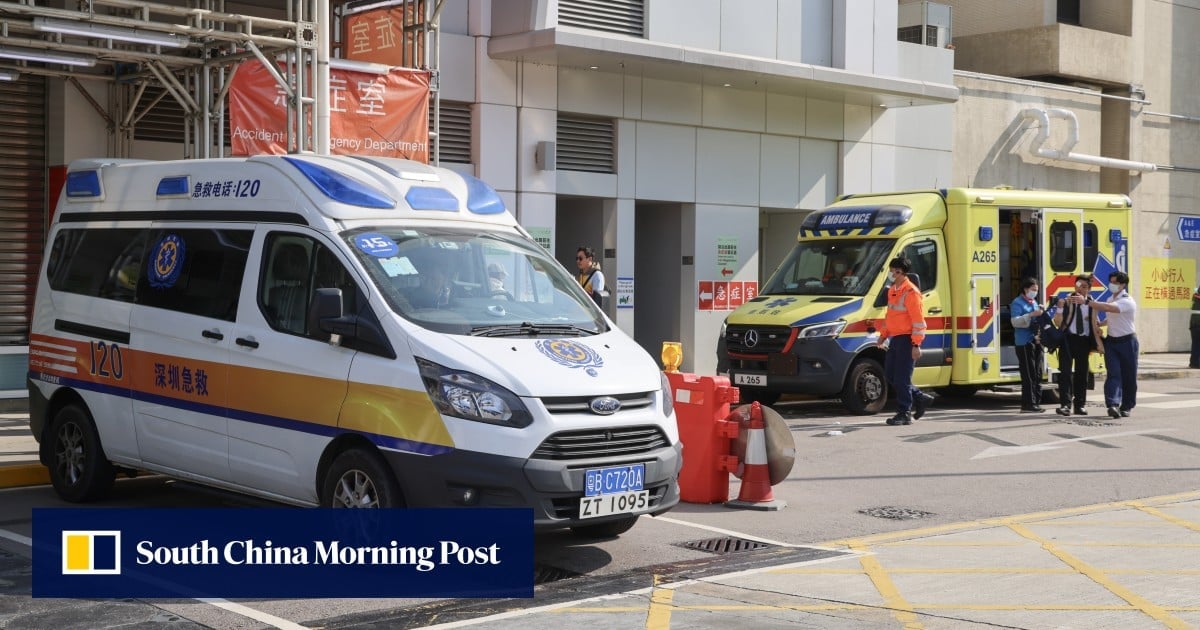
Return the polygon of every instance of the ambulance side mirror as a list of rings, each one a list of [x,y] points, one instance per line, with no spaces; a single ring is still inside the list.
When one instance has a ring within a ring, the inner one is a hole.
[[[872,307],[879,308],[887,306],[887,298],[889,286],[885,284],[880,290],[876,297]]]
[[[317,288],[309,312],[309,318],[310,326],[315,326],[318,331],[329,334],[346,336],[355,334],[355,317],[344,317],[343,295],[341,289],[335,288]]]

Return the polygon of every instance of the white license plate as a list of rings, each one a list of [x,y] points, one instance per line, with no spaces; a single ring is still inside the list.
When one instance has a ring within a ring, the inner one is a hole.
[[[647,509],[649,501],[649,490],[580,498],[579,518],[584,519],[615,514],[632,513]]]
[[[734,384],[738,385],[763,386],[767,386],[767,375],[763,374],[734,373]]]

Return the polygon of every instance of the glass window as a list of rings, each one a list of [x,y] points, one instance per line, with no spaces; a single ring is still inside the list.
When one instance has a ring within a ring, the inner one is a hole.
[[[410,228],[379,226],[353,230],[342,235],[391,308],[399,315],[423,327],[448,333],[487,336],[576,336],[597,334],[609,330],[603,317],[572,276],[540,246],[516,234],[502,231],[487,232],[453,227]]]
[[[146,238],[145,229],[62,229],[57,235],[48,256],[47,273],[50,285],[54,290],[128,302],[134,302],[136,286],[141,272],[141,264]]]
[[[933,240],[927,239],[908,244],[903,250],[901,255],[909,259],[912,267],[910,275],[917,275],[919,282],[919,287],[923,293],[936,288],[938,279],[937,243]]]
[[[1099,236],[1097,226],[1092,223],[1087,223],[1083,225],[1083,251],[1084,255],[1083,270],[1087,272],[1093,272],[1099,252],[1098,240]]]
[[[152,231],[148,240],[147,259],[137,285],[137,303],[149,306],[234,322],[248,252],[253,232],[249,230],[195,229],[170,228]]]
[[[277,232],[268,236],[264,251],[264,261],[259,281],[258,300],[260,309],[269,325],[277,330],[328,342],[329,334],[320,331],[314,322],[308,321],[308,311],[317,288],[336,288],[342,291],[344,313],[358,316],[378,325],[364,295],[342,262],[328,247],[309,237],[293,233]],[[346,340],[345,345],[352,348],[356,340]]]
[[[1058,272],[1071,272],[1075,271],[1078,259],[1077,244],[1077,227],[1073,222],[1056,221],[1051,224],[1049,241],[1050,249],[1049,255],[1051,270]]]
[[[895,241],[889,240],[822,240],[800,241],[788,255],[760,290],[760,294],[811,295],[864,295],[881,272]]]

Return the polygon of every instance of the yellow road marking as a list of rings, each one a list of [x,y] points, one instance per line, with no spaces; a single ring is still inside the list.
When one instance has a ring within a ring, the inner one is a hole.
[[[1007,526],[1019,535],[1041,544],[1043,548],[1082,574],[1134,606],[1145,614],[1173,629],[1191,628],[1189,624],[1171,615],[1163,608],[1144,598],[1118,583],[1108,578],[1106,574],[1059,548],[1050,540],[1040,537],[1023,525],[1010,522]]]
[[[1172,524],[1187,528],[1194,531],[1200,532],[1200,524],[1195,523],[1172,515],[1156,508],[1139,504],[1135,504],[1136,508],[1144,512],[1158,517]]]
[[[1009,523],[1021,523],[1033,521],[1041,521],[1091,513],[1118,508],[1131,508],[1141,505],[1174,503],[1200,500],[1200,490],[1156,497],[1133,501],[1122,501],[1050,511],[1038,512],[1001,518],[987,519],[942,525],[925,528],[903,530],[847,539],[838,539],[822,543],[822,546],[832,547],[839,546],[848,546],[852,543],[874,545],[917,537],[922,537],[974,529],[987,526],[1003,526]]]
[[[657,588],[662,581],[662,576],[655,574],[653,580],[655,588],[651,592],[650,602],[645,625],[646,630],[669,630],[674,590]]]
[[[868,556],[870,549],[864,544],[852,543],[849,549],[862,553],[859,560],[865,572],[883,598],[886,606],[891,609],[894,617],[903,624],[906,629],[915,630],[923,628],[914,612],[913,607],[904,599],[886,571],[873,554]]]

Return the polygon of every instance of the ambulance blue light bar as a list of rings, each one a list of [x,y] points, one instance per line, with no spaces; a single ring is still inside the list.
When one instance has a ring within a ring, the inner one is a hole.
[[[88,170],[86,171],[77,171],[68,173],[65,186],[67,198],[99,197],[101,194],[101,186],[98,171],[94,170]]]
[[[476,214],[484,215],[497,214],[505,211],[504,203],[496,191],[480,180],[469,175],[462,175],[467,185],[468,195],[467,206],[470,211]]]
[[[405,200],[413,210],[429,210],[457,212],[459,208],[459,200],[447,190],[439,187],[412,186],[405,195]]]
[[[175,176],[173,177],[165,177],[158,183],[156,194],[161,197],[166,196],[175,196],[188,195],[190,192],[189,176]]]
[[[326,167],[301,159],[285,156],[284,160],[292,164],[314,184],[323,193],[332,200],[351,205],[368,208],[390,209],[395,207],[396,202],[380,191],[360,181]]]

